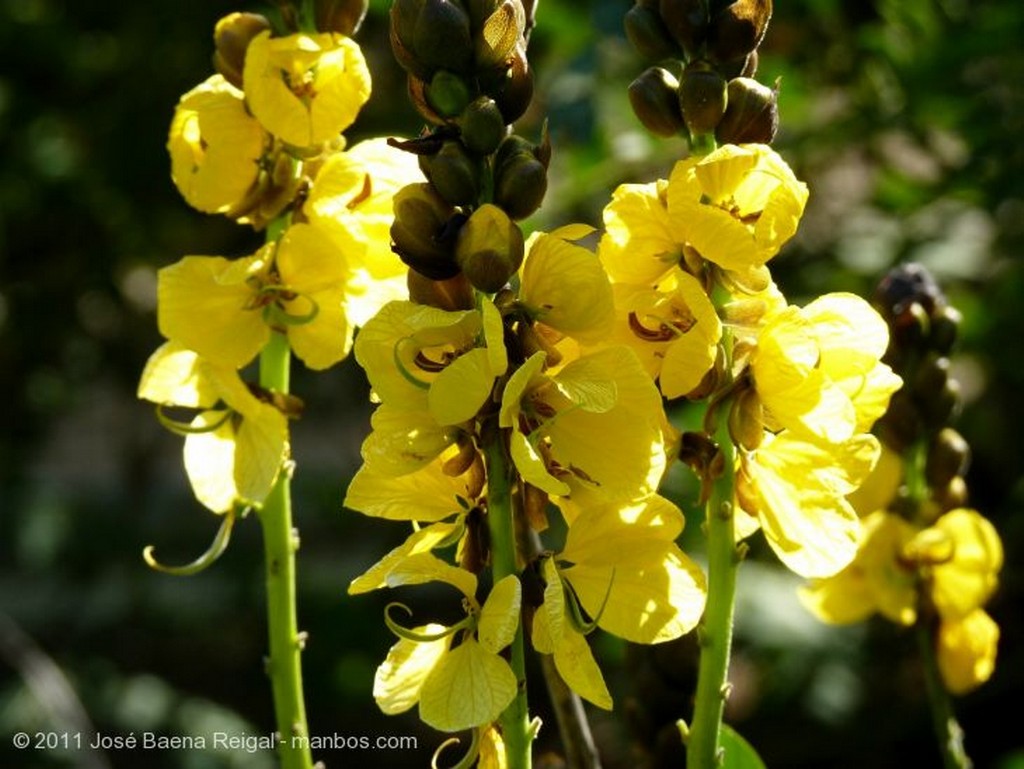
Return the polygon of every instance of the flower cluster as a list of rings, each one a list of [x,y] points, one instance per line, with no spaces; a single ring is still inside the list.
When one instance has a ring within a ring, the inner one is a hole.
[[[267,243],[253,254],[239,258],[188,256],[158,272],[158,324],[167,341],[150,359],[139,386],[139,396],[160,405],[166,424],[186,434],[185,467],[198,500],[216,514],[261,505],[288,457],[287,419],[298,415],[302,404],[279,387],[247,382],[243,370],[278,336],[310,369],[326,369],[349,354],[355,326],[365,322],[384,303],[404,292],[405,268],[386,246],[394,191],[422,177],[414,161],[379,138],[347,148],[341,132],[351,125],[370,92],[370,76],[358,45],[350,38],[353,20],[340,13],[332,17],[341,27],[327,31],[275,31],[263,16],[235,12],[219,21],[215,32],[217,73],[184,95],[175,109],[168,140],[172,179],[187,202],[201,211],[221,214],[267,232]],[[169,408],[193,412],[183,420],[172,420]]]
[[[857,622],[877,612],[904,627],[919,624],[933,633],[938,668],[948,691],[962,694],[985,682],[994,670],[999,628],[983,608],[996,589],[1003,560],[1002,543],[993,525],[968,505],[964,477],[969,451],[966,441],[947,424],[958,404],[956,381],[950,378],[948,355],[956,337],[958,314],[949,306],[931,276],[918,265],[907,265],[892,272],[880,287],[878,299],[894,332],[887,358],[913,384],[895,397],[878,427],[885,444],[882,458],[863,488],[851,499],[865,521],[856,557],[848,567],[830,579],[814,581],[801,593],[806,605],[825,622],[842,623]]]

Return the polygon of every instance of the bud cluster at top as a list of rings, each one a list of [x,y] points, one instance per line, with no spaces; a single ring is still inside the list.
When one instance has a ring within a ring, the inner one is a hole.
[[[630,85],[629,96],[635,113],[648,130],[661,136],[686,135],[693,141],[703,136],[714,136],[718,143],[771,143],[778,125],[777,92],[752,79],[758,66],[758,48],[764,36],[772,13],[772,0],[638,0],[625,19],[626,34],[641,56],[653,64]]]

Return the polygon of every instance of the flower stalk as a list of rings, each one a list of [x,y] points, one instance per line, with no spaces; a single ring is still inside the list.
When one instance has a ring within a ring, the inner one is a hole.
[[[511,462],[506,450],[503,433],[492,423],[493,428],[484,432],[482,438],[488,482],[487,493],[487,516],[491,547],[491,561],[492,577],[495,584],[508,575],[518,575],[517,552],[517,540],[512,497],[513,481]],[[499,722],[505,746],[508,769],[529,769],[532,765],[531,745],[534,734],[529,721],[526,680],[525,641],[521,618],[510,648],[510,664],[517,681],[517,694],[501,715]]]
[[[735,452],[726,419],[719,419],[716,435],[722,471],[714,481],[706,509],[708,561],[708,592],[705,613],[698,630],[700,653],[697,688],[693,719],[687,742],[687,766],[693,769],[711,769],[719,765],[719,740],[723,715],[730,688],[727,678],[731,649],[737,573],[741,558],[735,544],[734,481]],[[725,402],[721,407],[727,412],[729,404]]]

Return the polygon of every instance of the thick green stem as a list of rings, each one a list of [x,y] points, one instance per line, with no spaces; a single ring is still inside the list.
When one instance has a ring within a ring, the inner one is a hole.
[[[729,421],[721,413],[716,437],[723,462],[722,474],[715,480],[707,506],[706,518],[708,549],[708,594],[705,612],[698,630],[700,657],[694,714],[687,742],[687,769],[710,769],[719,765],[719,740],[724,709],[729,693],[727,677],[731,648],[737,572],[740,558],[736,548],[733,502],[734,498],[734,449],[727,425]]]
[[[276,482],[259,513],[264,535],[269,643],[269,655],[265,667],[271,681],[277,729],[280,735],[278,748],[282,769],[310,769],[312,765],[304,700],[300,656],[304,640],[298,630],[296,602],[295,553],[298,547],[298,537],[292,525],[290,490],[290,471],[287,466],[282,469]],[[260,356],[260,386],[278,392],[287,394],[289,386],[290,352],[287,336],[275,331]]]
[[[935,655],[933,634],[925,623],[919,621],[916,631],[920,654],[923,665],[932,718],[945,769],[970,769],[973,765],[965,750],[963,743],[964,733],[957,720],[948,693],[943,684]]]
[[[487,501],[487,517],[490,537],[492,577],[495,583],[509,574],[518,574],[516,529],[513,515],[511,462],[506,450],[503,434],[493,425],[494,429],[485,431],[483,439],[488,484]],[[533,735],[529,720],[525,658],[525,640],[521,620],[511,646],[510,664],[518,682],[517,696],[500,716],[500,726],[505,746],[508,769],[530,769],[532,762],[531,746]]]

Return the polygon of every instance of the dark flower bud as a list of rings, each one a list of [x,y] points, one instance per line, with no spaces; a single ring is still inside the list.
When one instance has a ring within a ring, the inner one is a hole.
[[[480,155],[487,155],[495,151],[506,133],[506,125],[502,114],[494,100],[486,96],[481,96],[472,102],[463,112],[458,122],[460,127],[464,143],[472,151]]]
[[[500,207],[513,219],[517,220],[525,218],[531,214],[540,206],[547,189],[547,153],[519,136],[511,135],[504,139],[496,154],[494,164],[494,203]]]
[[[911,385],[913,395],[923,401],[928,401],[938,397],[946,387],[949,380],[950,359],[930,353],[919,363]]]
[[[679,102],[679,83],[671,73],[661,67],[650,67],[630,84],[628,91],[630,102],[634,112],[645,128],[657,135],[667,137],[677,135],[686,128]]]
[[[511,124],[521,117],[528,107],[532,99],[534,87],[533,76],[528,64],[524,42],[521,40],[514,50],[506,65],[494,71],[494,78],[481,78],[484,89],[496,102],[506,124]]]
[[[930,441],[926,460],[925,475],[929,485],[937,489],[947,486],[954,477],[964,475],[969,461],[970,449],[965,439],[955,430],[949,427],[944,427]]]
[[[469,104],[473,96],[467,83],[458,75],[445,70],[438,70],[423,91],[427,102],[438,115],[444,118],[453,118],[461,114]]]
[[[715,14],[712,18],[708,34],[708,54],[715,62],[728,62],[743,58],[757,48],[763,38],[772,14],[772,0],[736,0]]]
[[[213,58],[214,67],[226,80],[239,89],[243,89],[243,76],[245,52],[252,39],[262,32],[271,28],[269,21],[260,14],[236,12],[221,18],[216,24],[214,33],[215,51]]]
[[[659,0],[658,7],[661,18],[670,34],[682,48],[688,60],[698,57],[707,37],[709,21],[709,13],[706,0]]]
[[[368,0],[316,0],[314,15],[317,30],[324,32],[335,32],[352,37],[362,24],[368,9]]]
[[[943,389],[923,403],[922,407],[924,423],[933,428],[937,428],[953,420],[958,413],[961,404],[960,385],[956,380],[948,380]]]
[[[410,300],[416,303],[435,307],[448,311],[470,310],[474,308],[474,293],[473,288],[464,275],[460,273],[451,278],[443,280],[432,280],[415,270],[410,270],[407,275],[407,282]]]
[[[879,436],[889,447],[898,452],[902,452],[915,443],[920,433],[921,427],[920,420],[912,399],[905,388],[892,395],[888,409],[883,417],[877,424]]]
[[[728,96],[726,81],[719,73],[702,64],[688,66],[684,72],[678,93],[679,102],[685,124],[692,137],[714,133],[726,110]]]
[[[962,317],[959,311],[952,307],[946,306],[935,311],[931,318],[931,326],[928,341],[930,347],[936,352],[943,355],[949,354],[955,343]]]
[[[502,64],[509,58],[524,32],[526,20],[522,5],[516,0],[505,0],[498,8],[485,19],[475,37],[474,53],[477,67],[483,69]]]
[[[944,487],[933,489],[933,498],[940,508],[942,512],[966,506],[969,497],[967,485],[963,477],[954,476]]]
[[[474,31],[479,30],[484,21],[490,17],[502,4],[503,0],[463,0],[463,3],[469,15],[471,23],[471,27]]]
[[[657,3],[639,2],[626,13],[624,23],[626,35],[630,42],[643,58],[650,63],[655,63],[670,59],[681,58],[683,54],[682,49],[669,32],[658,11]]]
[[[469,73],[472,63],[472,51],[469,18],[459,0],[426,0],[416,23],[412,50],[417,59],[432,73],[438,69],[444,69],[459,73]]]
[[[501,289],[518,270],[522,262],[525,251],[524,239],[520,229],[503,210],[492,204],[485,204],[474,212],[459,231],[455,246],[455,260],[469,281],[476,289],[488,293],[493,293]]]
[[[395,195],[394,204],[395,218],[390,230],[394,250],[406,265],[433,280],[442,280],[453,277],[459,272],[451,247],[444,240],[445,230],[454,212],[453,208],[440,197],[428,183],[406,185]]]
[[[893,318],[906,311],[912,303],[919,303],[924,307],[926,314],[931,315],[936,306],[944,306],[946,302],[944,295],[934,278],[925,267],[917,263],[907,263],[893,268],[880,282],[875,293],[875,301],[885,317]]]
[[[445,201],[453,206],[466,206],[476,204],[479,195],[482,167],[480,159],[470,155],[458,140],[446,140],[437,154],[420,156],[420,168],[435,190]]]
[[[393,53],[400,66],[408,72],[421,79],[429,79],[432,74],[416,57],[414,47],[414,39],[419,16],[425,4],[425,0],[393,0],[389,14],[389,36]]]
[[[727,106],[724,114],[716,129],[716,139],[721,144],[759,143],[768,144],[774,139],[778,126],[778,90],[769,88],[755,80],[743,76],[729,81],[727,91]]]

